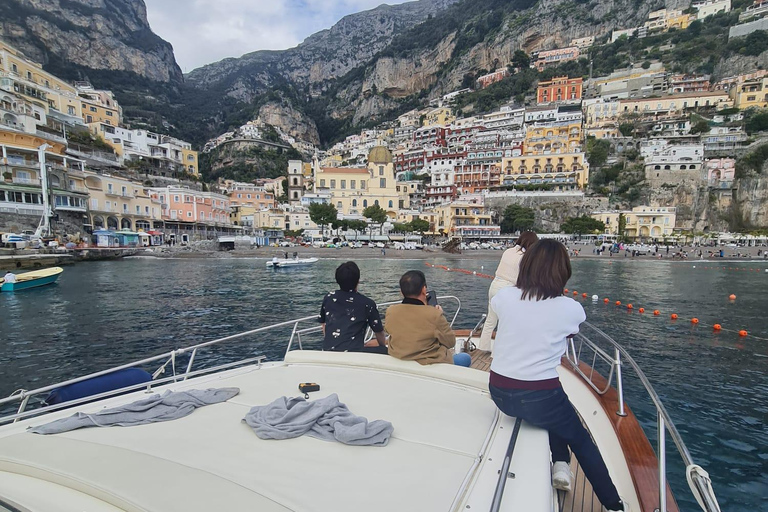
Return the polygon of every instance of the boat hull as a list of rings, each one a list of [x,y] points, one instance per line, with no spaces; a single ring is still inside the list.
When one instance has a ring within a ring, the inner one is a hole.
[[[25,274],[21,274],[17,276],[17,281],[13,283],[3,283],[0,287],[0,292],[14,292],[49,285],[55,283],[63,270],[57,266],[45,275],[24,279]],[[28,274],[37,274],[45,271],[28,272]]]
[[[268,268],[281,268],[298,267],[311,265],[317,262],[319,258],[309,258],[305,259],[298,259],[278,260],[277,262],[269,261],[266,264]]]

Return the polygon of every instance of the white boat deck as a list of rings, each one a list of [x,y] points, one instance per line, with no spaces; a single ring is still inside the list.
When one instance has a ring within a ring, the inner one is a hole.
[[[57,510],[164,510],[355,511],[429,511],[488,510],[512,429],[513,419],[500,415],[487,393],[487,372],[441,364],[428,367],[379,355],[291,351],[285,363],[245,367],[169,385],[173,389],[240,387],[241,393],[226,403],[203,407],[184,419],[136,427],[89,428],[51,436],[30,435],[25,428],[78,412],[94,412],[146,396],[140,392],[19,422],[0,431],[0,497],[33,510],[45,509],[44,501],[63,495]],[[311,397],[322,397],[335,392],[353,413],[372,419],[386,419],[394,424],[394,435],[387,447],[356,447],[304,437],[281,441],[262,441],[241,420],[252,406],[266,404],[281,396],[297,396],[299,382],[318,382],[322,388]],[[546,432],[523,424],[510,470],[501,511],[555,511],[556,497],[551,488],[548,438]]]

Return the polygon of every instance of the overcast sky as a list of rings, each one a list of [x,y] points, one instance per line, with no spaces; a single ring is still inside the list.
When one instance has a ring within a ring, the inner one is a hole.
[[[153,31],[173,45],[177,62],[185,73],[203,65],[229,57],[238,57],[246,53],[263,49],[286,49],[297,45],[308,36],[322,29],[329,28],[345,15],[373,8],[383,3],[398,4],[407,0],[145,0],[150,24]]]

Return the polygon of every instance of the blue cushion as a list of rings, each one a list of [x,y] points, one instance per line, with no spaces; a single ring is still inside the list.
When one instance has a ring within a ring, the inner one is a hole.
[[[128,368],[58,388],[52,391],[45,400],[46,404],[53,405],[70,401],[134,385],[151,381],[151,375],[146,371],[136,368]]]

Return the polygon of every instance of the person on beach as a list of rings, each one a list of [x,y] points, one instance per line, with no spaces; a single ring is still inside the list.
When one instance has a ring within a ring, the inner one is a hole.
[[[390,334],[389,347],[389,355],[404,360],[414,360],[423,365],[439,363],[452,364],[468,367],[471,363],[471,357],[466,353],[451,354],[457,340],[450,324],[446,319],[440,305],[431,306],[427,304],[427,286],[424,272],[411,269],[402,276],[399,283],[403,299],[402,303],[390,306],[387,310],[385,318],[385,330]]]
[[[335,279],[340,289],[329,293],[324,298],[319,316],[324,335],[323,350],[336,351],[387,353],[386,340],[384,333],[384,327],[376,303],[372,300],[357,291],[360,279],[360,268],[352,261],[341,264],[336,270]],[[373,331],[375,338],[365,344],[365,336],[368,326]]]
[[[567,339],[578,333],[580,324],[586,320],[584,309],[577,301],[565,296],[563,291],[572,273],[567,251],[558,241],[544,239],[531,246],[523,256],[516,285],[501,289],[491,301],[499,322],[490,371],[489,388],[492,399],[501,411],[548,431],[553,464],[553,487],[570,492],[573,485],[573,476],[570,469],[570,448],[576,456],[599,501],[610,511],[623,511],[624,507],[601,455],[562,388],[556,369],[567,347]]]
[[[7,271],[3,279],[4,283],[15,283],[17,282],[16,277],[16,275],[10,271]]]
[[[522,233],[518,238],[515,246],[504,251],[495,273],[495,277],[490,286],[488,294],[489,298],[488,311],[483,327],[478,348],[489,352],[492,348],[492,334],[497,325],[498,320],[491,306],[491,302],[498,291],[507,286],[514,286],[517,280],[520,262],[526,250],[531,246],[538,241],[538,236],[534,232],[527,231]]]

